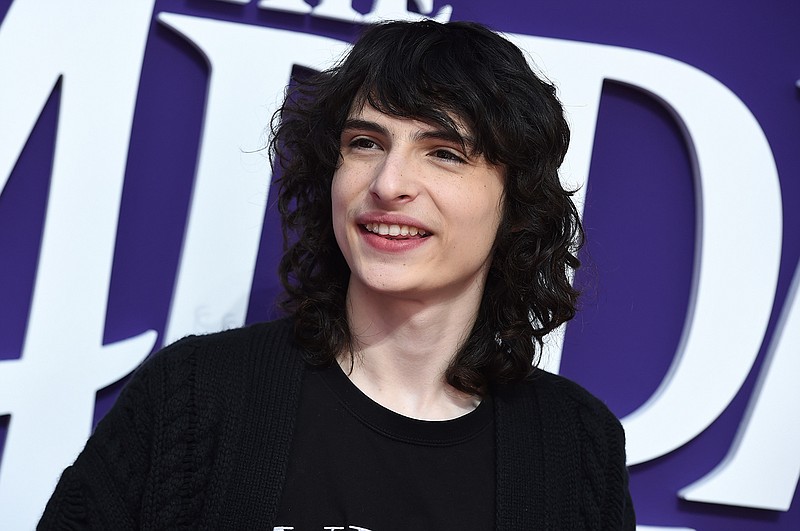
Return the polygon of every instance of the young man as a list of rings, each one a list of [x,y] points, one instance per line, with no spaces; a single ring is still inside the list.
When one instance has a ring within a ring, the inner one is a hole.
[[[553,87],[533,74],[521,52],[505,39],[474,23],[386,23],[369,29],[338,67],[300,82],[279,113],[273,144],[282,172],[279,201],[287,246],[279,271],[286,290],[287,319],[204,337],[189,337],[162,351],[139,370],[74,465],[64,472],[40,527],[138,528],[353,529],[380,531],[399,529],[634,529],[635,523],[628,489],[622,428],[611,412],[576,384],[533,368],[544,336],[574,315],[577,294],[568,281],[583,234],[577,214],[556,173],[568,146],[569,132]]]

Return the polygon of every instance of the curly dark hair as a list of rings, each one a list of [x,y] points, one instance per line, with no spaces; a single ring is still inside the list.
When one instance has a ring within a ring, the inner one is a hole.
[[[456,123],[464,124],[474,139],[474,152],[505,168],[504,206],[485,288],[472,332],[459,348],[446,373],[446,381],[458,390],[483,395],[490,385],[522,379],[530,375],[539,357],[544,336],[574,316],[578,294],[570,283],[571,272],[581,264],[576,255],[583,241],[583,231],[571,194],[560,183],[558,172],[569,144],[569,129],[553,85],[534,74],[521,50],[504,38],[476,22],[388,22],[369,27],[344,59],[331,69],[297,81],[273,119],[272,154],[280,170],[278,206],[283,221],[284,253],[278,271],[286,293],[282,307],[295,318],[297,340],[307,349],[310,363],[330,364],[340,352],[353,352],[354,340],[349,329],[345,301],[350,271],[335,240],[331,217],[331,188],[333,175],[340,161],[340,136],[352,107],[367,103],[385,114],[436,124],[460,137]]]

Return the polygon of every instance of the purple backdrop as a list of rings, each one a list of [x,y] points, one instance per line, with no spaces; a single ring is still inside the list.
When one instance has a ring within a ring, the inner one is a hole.
[[[608,82],[603,90],[584,214],[589,241],[577,282],[586,290],[582,312],[568,329],[561,371],[604,399],[620,417],[632,412],[652,394],[665,374],[680,338],[690,293],[695,235],[695,202],[689,156],[679,129],[665,109],[642,93]],[[784,214],[784,240],[777,297],[768,335],[772,333],[800,255],[800,93],[794,83],[800,76],[800,2],[657,2],[569,0],[557,2],[451,0],[454,20],[475,20],[506,32],[607,44],[655,52],[701,68],[732,90],[756,116],[773,150],[780,177]],[[208,77],[205,61],[191,45],[153,19],[148,39],[132,134],[113,271],[105,340],[112,343],[151,329],[164,330],[175,278],[196,162]],[[681,501],[676,491],[706,474],[726,455],[745,409],[764,356],[763,351],[747,382],[720,418],[696,439],[666,456],[631,468],[632,487],[640,523],[651,525],[688,526],[700,531],[800,529],[797,495],[788,513]],[[0,360],[19,357],[30,307],[51,169],[60,91],[56,86],[0,199]],[[359,29],[356,25],[260,10],[255,3],[236,5],[206,0],[157,0],[155,13],[170,12],[313,33],[351,41]],[[276,212],[268,208],[248,315],[249,322],[275,317],[272,302],[278,290],[275,272],[279,247]],[[109,408],[122,383],[100,391],[95,421]],[[0,456],[9,418],[0,416]],[[372,2],[354,1],[355,8],[367,12]],[[11,2],[0,0],[0,17],[4,16]],[[434,1],[436,11],[444,2]]]

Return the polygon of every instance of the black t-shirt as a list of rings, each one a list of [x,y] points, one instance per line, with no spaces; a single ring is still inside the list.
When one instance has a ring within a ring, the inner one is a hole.
[[[286,481],[274,530],[318,531],[329,530],[383,531],[404,530],[485,530],[494,528],[495,502],[494,415],[490,397],[486,397],[475,410],[456,419],[444,421],[425,421],[408,418],[383,407],[362,393],[349,379],[336,363],[329,368],[310,370],[302,385],[297,421]]]

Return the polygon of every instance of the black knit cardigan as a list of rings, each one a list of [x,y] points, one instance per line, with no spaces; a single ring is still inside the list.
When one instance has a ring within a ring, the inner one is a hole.
[[[75,463],[64,472],[39,524],[39,529],[272,529],[286,475],[301,381],[305,368],[300,349],[292,343],[292,322],[283,320],[201,337],[185,338],[150,358],[125,387],[113,409],[102,420]],[[620,424],[604,405],[576,384],[539,370],[528,382],[494,389],[496,437],[496,529],[501,530],[626,530],[635,528],[624,455],[624,436]]]

